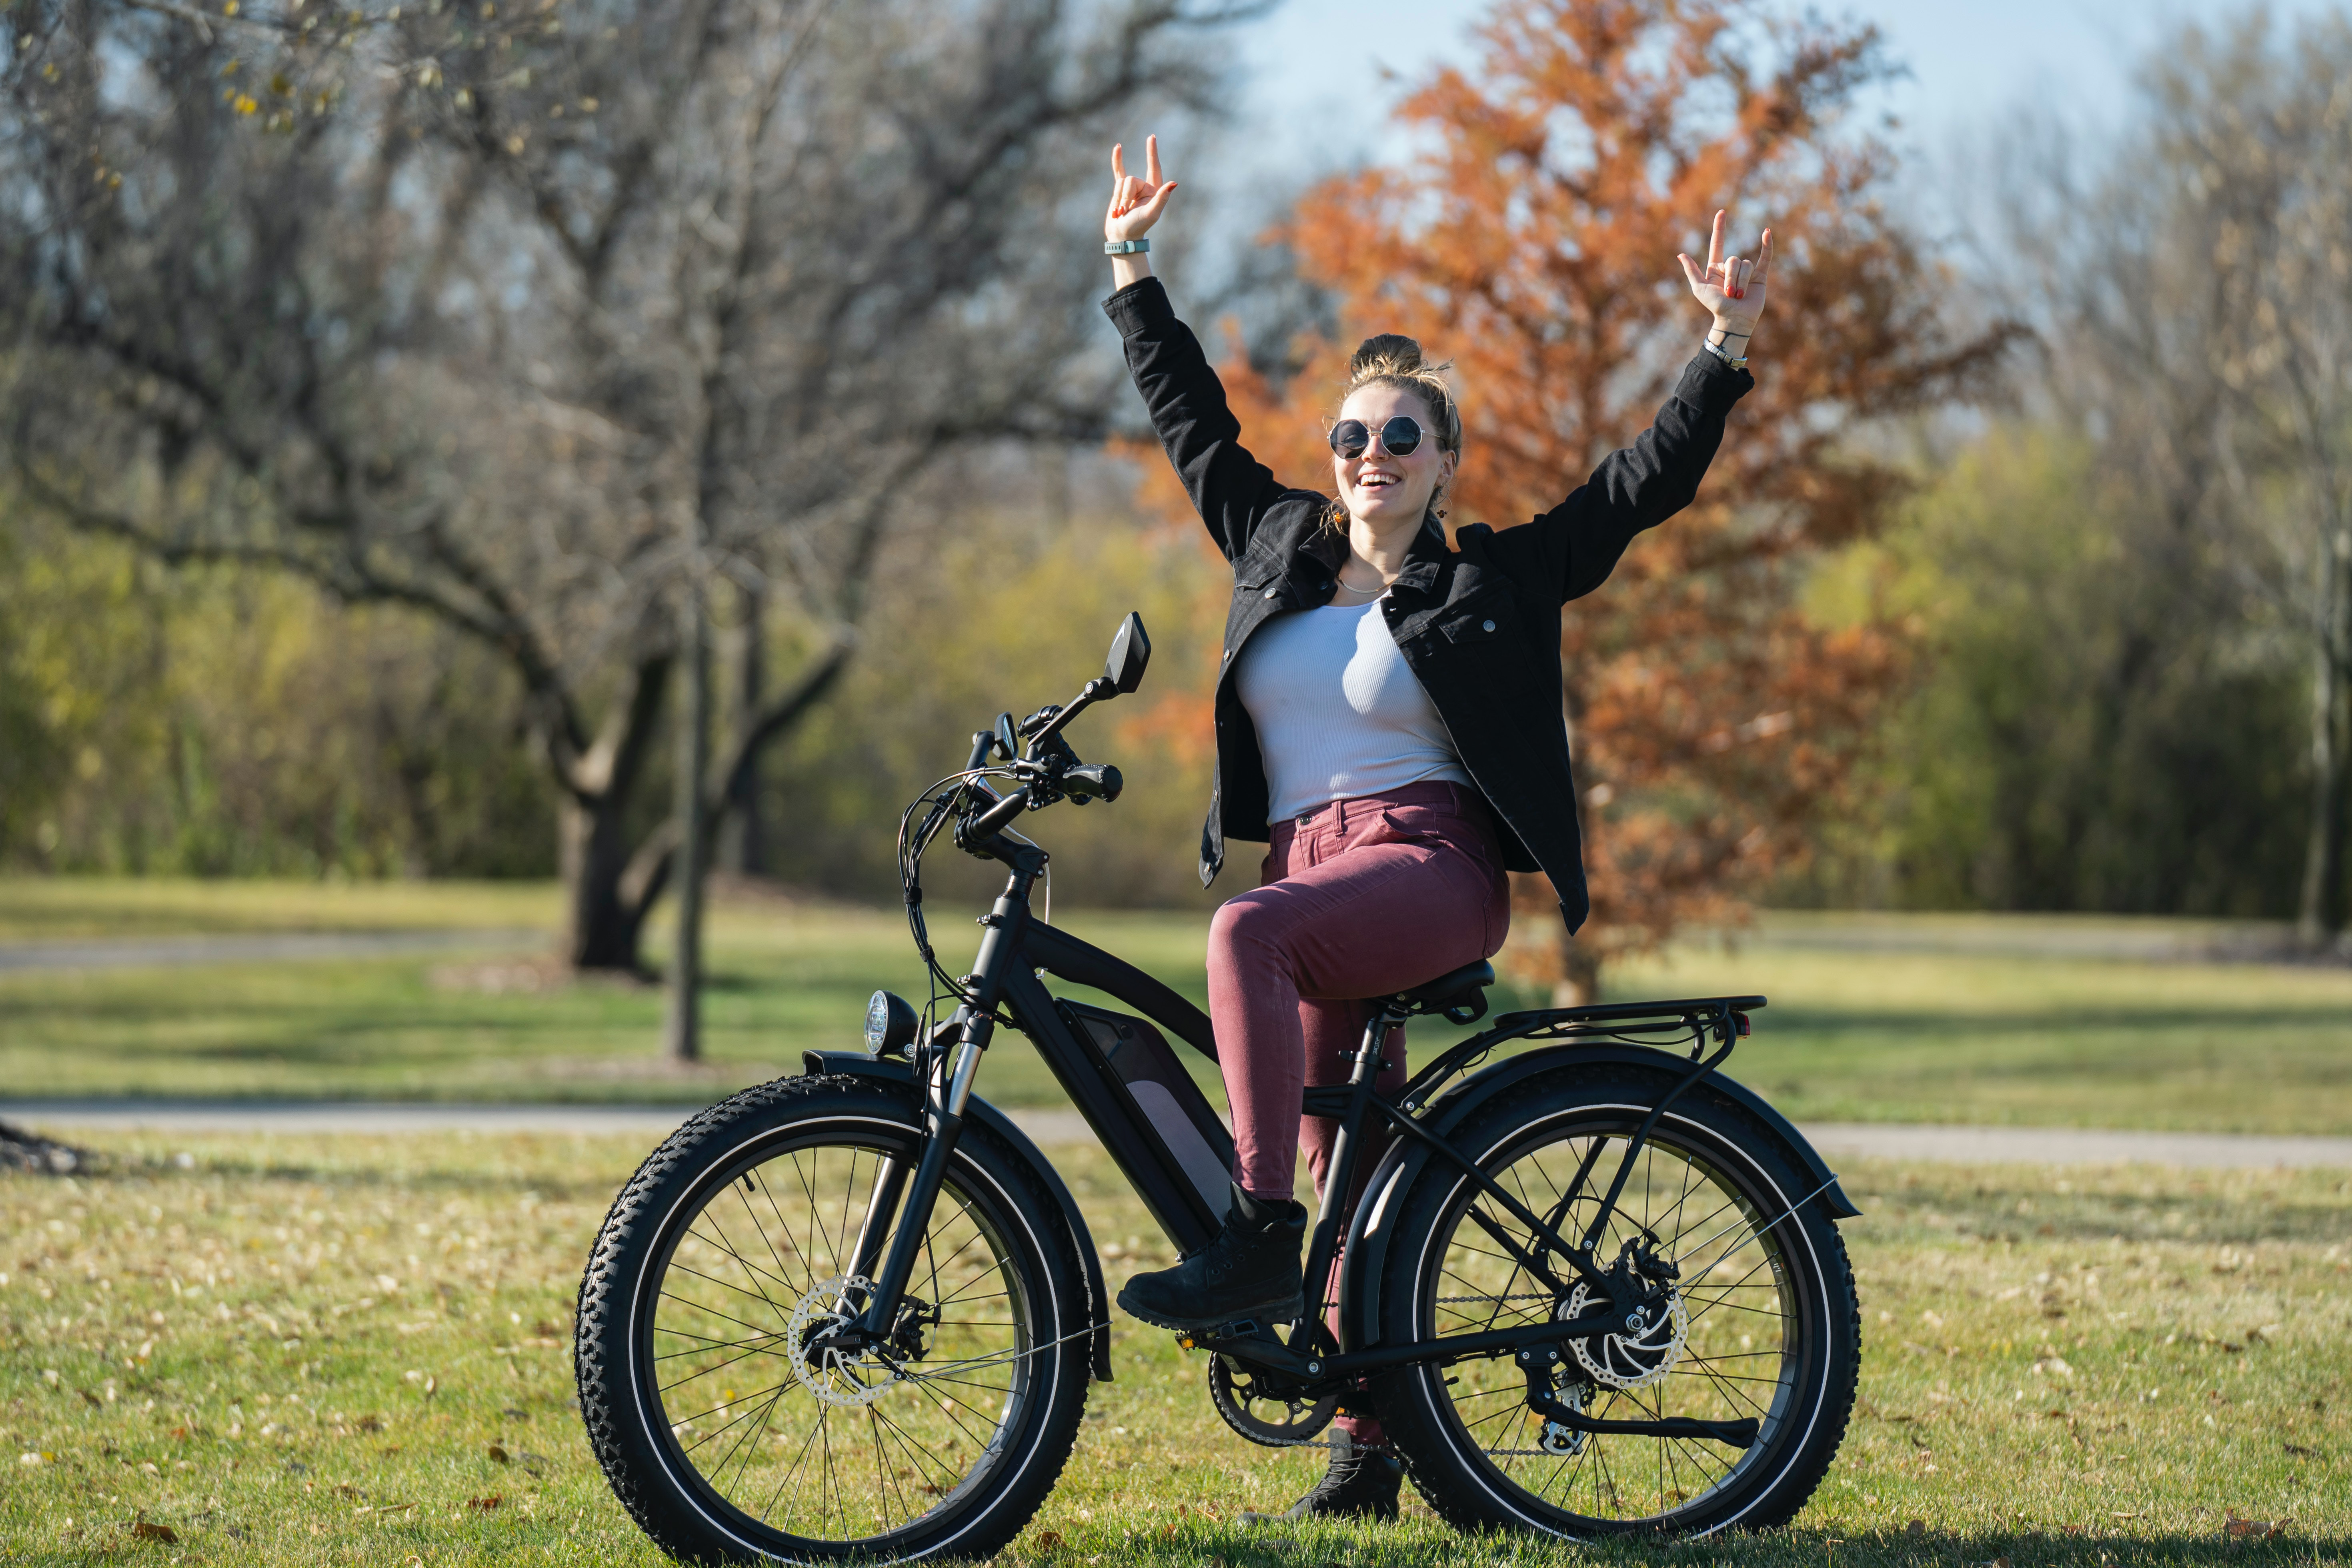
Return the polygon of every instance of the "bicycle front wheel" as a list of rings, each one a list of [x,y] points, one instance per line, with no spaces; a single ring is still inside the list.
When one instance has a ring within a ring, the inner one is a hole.
[[[1411,1366],[1387,1375],[1375,1390],[1385,1422],[1425,1500],[1452,1522],[1467,1529],[1520,1529],[1578,1539],[1639,1530],[1682,1534],[1783,1524],[1804,1504],[1832,1460],[1850,1415],[1859,1364],[1859,1314],[1848,1260],[1835,1226],[1808,1200],[1813,1183],[1778,1136],[1735,1102],[1699,1085],[1663,1117],[1642,1149],[1594,1253],[1604,1268],[1634,1246],[1662,1260],[1663,1303],[1642,1330],[1565,1342],[1557,1363],[1534,1369],[1507,1355]],[[1528,1274],[1513,1254],[1532,1251],[1532,1232],[1458,1169],[1432,1163],[1404,1198],[1389,1267],[1381,1288],[1382,1336],[1421,1340],[1571,1319],[1588,1309],[1581,1286],[1561,1294]],[[1672,1076],[1625,1068],[1565,1070],[1533,1080],[1448,1136],[1522,1206],[1581,1241],[1643,1119],[1673,1083]],[[1530,1406],[1531,1386],[1557,1405],[1604,1421],[1756,1423],[1756,1438],[1743,1449],[1711,1437],[1584,1432],[1548,1419]]]
[[[1022,1159],[977,1124],[965,1126],[929,1217],[896,1326],[883,1344],[841,1349],[837,1333],[864,1306],[867,1281],[903,1216],[896,1195],[919,1154],[919,1119],[911,1092],[850,1079],[794,1079],[751,1089],[688,1123],[648,1159],[613,1205],[583,1281],[576,1355],[583,1418],[614,1490],[658,1546],[682,1561],[904,1559],[940,1553],[985,1557],[1017,1535],[1055,1483],[1084,1414],[1090,1323],[1068,1226]]]

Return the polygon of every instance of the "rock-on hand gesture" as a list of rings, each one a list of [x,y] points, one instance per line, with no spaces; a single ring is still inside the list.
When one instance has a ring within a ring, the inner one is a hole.
[[[1745,337],[1751,332],[1765,305],[1767,276],[1771,258],[1771,231],[1764,229],[1758,255],[1751,260],[1724,255],[1727,216],[1720,209],[1714,216],[1706,267],[1703,271],[1688,254],[1678,255],[1694,296],[1712,312],[1717,324],[1735,337]]]
[[[1140,179],[1126,173],[1122,145],[1115,144],[1110,156],[1115,184],[1105,222],[1105,239],[1118,241],[1140,238],[1153,226],[1164,211],[1178,182],[1163,179],[1155,134],[1147,138],[1146,172]]]

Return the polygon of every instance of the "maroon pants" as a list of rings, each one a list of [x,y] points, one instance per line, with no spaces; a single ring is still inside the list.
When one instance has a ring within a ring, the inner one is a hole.
[[[1207,963],[1211,1011],[1236,1142],[1236,1182],[1255,1195],[1287,1199],[1293,1193],[1302,1131],[1318,1198],[1326,1184],[1339,1123],[1301,1115],[1302,1087],[1347,1082],[1376,997],[1416,985],[1499,951],[1509,925],[1508,887],[1488,807],[1475,792],[1452,784],[1429,782],[1385,795],[1339,802],[1274,827],[1259,888],[1224,902],[1213,921]],[[1384,1444],[1384,1428],[1358,1394],[1337,1420],[1360,1445]],[[1347,1200],[1353,1204],[1386,1146],[1386,1131],[1369,1127]],[[1402,1026],[1387,1041],[1380,1086],[1393,1090],[1407,1079]]]
[[[1498,952],[1508,928],[1508,887],[1488,806],[1474,790],[1446,783],[1425,783],[1385,795],[1337,802],[1274,828],[1260,887],[1224,902],[1213,920],[1206,960],[1210,1006],[1236,1139],[1236,1181],[1254,1195],[1287,1200],[1294,1191],[1303,1086],[1347,1082],[1374,998],[1421,984]],[[1337,1122],[1307,1118],[1304,1138],[1318,1193],[1323,1188]],[[1391,1036],[1380,1084],[1392,1089],[1406,1079],[1402,1026]],[[1380,1150],[1375,1139],[1356,1167],[1359,1183],[1368,1175]]]

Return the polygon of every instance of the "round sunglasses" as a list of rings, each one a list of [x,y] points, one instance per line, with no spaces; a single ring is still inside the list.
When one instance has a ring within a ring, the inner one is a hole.
[[[1418,422],[1408,416],[1399,415],[1385,421],[1376,432],[1385,452],[1401,458],[1415,451],[1425,435]],[[1345,461],[1358,459],[1369,449],[1373,432],[1363,421],[1350,418],[1339,421],[1330,431],[1328,438],[1332,451]]]

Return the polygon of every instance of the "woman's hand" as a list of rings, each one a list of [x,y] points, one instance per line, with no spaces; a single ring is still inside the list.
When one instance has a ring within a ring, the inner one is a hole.
[[[1141,179],[1126,174],[1122,146],[1115,144],[1111,155],[1114,188],[1103,228],[1107,241],[1129,240],[1142,237],[1160,217],[1178,182],[1163,180],[1155,135],[1147,138],[1147,169]]]
[[[1759,252],[1752,260],[1725,256],[1726,214],[1719,210],[1714,216],[1706,267],[1703,271],[1686,253],[1679,256],[1693,294],[1712,314],[1716,323],[1728,337],[1743,341],[1750,335],[1766,302],[1766,282],[1771,254],[1771,233],[1764,229]]]

